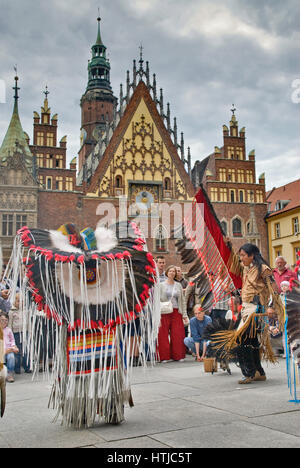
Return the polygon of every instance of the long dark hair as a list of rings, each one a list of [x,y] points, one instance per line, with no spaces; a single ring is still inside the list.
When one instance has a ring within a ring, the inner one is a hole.
[[[270,269],[270,266],[267,261],[263,258],[260,252],[260,251],[256,245],[248,243],[247,243],[240,247],[239,251],[240,253],[242,249],[248,256],[253,256],[253,264],[258,268],[259,276],[261,275],[262,271],[262,266],[265,265],[269,267]]]

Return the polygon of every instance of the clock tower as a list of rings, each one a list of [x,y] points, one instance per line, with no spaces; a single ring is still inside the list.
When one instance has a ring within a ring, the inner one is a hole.
[[[96,42],[92,47],[92,57],[89,61],[88,66],[88,82],[86,90],[81,99],[81,128],[79,158],[79,170],[82,168],[87,157],[94,148],[109,124],[113,121],[117,103],[117,98],[113,94],[110,82],[110,64],[106,52],[106,47],[102,41],[100,27],[101,18],[97,17],[98,26],[98,30]]]

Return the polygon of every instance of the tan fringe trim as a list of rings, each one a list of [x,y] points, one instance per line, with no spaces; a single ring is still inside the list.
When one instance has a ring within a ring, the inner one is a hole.
[[[257,329],[255,320],[257,317],[261,318],[263,314],[256,314],[254,313],[249,316],[245,323],[240,329],[236,330],[225,330],[214,334],[212,339],[212,343],[215,350],[221,352],[221,355],[226,356],[231,355],[233,350],[237,347],[241,345],[241,341],[246,331],[250,328],[250,332],[249,337],[254,339]],[[269,333],[268,327],[266,327],[264,331],[260,335],[260,347],[262,359],[274,363],[278,362],[274,354],[271,343]]]

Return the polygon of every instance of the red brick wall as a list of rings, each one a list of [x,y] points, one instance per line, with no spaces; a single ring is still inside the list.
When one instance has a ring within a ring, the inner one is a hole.
[[[45,191],[40,191],[38,203],[38,227],[42,229],[57,229],[63,224],[69,222],[77,225],[81,229],[89,226],[95,229],[97,224],[102,217],[96,213],[100,202],[110,203],[111,202],[115,204],[116,216],[119,217],[119,209],[118,200],[109,200],[105,201],[97,198],[87,198],[82,194]],[[188,271],[189,267],[181,264],[180,257],[176,254],[175,241],[168,240],[168,252],[156,252],[154,249],[154,242],[151,237],[147,241],[148,250],[152,252],[154,256],[161,255],[165,256],[167,265],[174,264],[183,268],[183,271]],[[171,227],[174,227],[174,215],[171,211]],[[151,232],[149,226],[149,233]]]

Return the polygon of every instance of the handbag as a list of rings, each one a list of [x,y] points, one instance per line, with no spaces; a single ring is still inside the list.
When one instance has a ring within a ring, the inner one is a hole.
[[[166,301],[168,302],[160,302],[160,311],[162,314],[166,314],[174,312],[173,311],[173,305],[171,301]]]
[[[175,288],[175,284],[174,284],[171,298],[169,301],[163,302],[161,300],[160,305],[160,310],[161,314],[165,314],[172,313],[173,311],[173,307],[172,300],[174,293]]]

